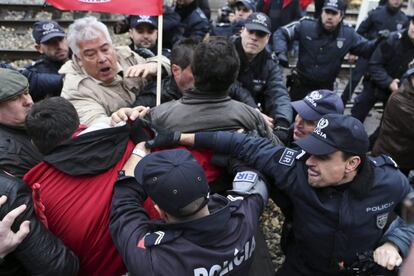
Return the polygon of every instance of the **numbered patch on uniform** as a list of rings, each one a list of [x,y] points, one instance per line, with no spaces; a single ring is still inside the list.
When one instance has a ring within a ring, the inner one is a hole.
[[[383,229],[387,223],[388,219],[388,213],[383,214],[377,215],[376,222],[376,224],[379,229]]]
[[[297,153],[298,152],[289,148],[285,148],[285,149],[281,157],[280,158],[279,163],[283,165],[290,166],[292,166],[295,159],[295,157]]]

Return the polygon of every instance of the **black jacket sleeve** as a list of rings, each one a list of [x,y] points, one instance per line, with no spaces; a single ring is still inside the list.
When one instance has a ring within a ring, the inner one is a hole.
[[[32,97],[34,102],[41,100],[48,96],[60,96],[63,85],[63,76],[55,74],[45,73],[40,73],[26,69],[23,69],[18,71],[27,78],[29,82],[29,92]]]
[[[144,190],[138,182],[132,177],[127,177],[117,181],[114,187],[114,193],[112,201],[112,208],[110,216],[110,222],[109,229],[113,240],[129,272],[133,275],[152,275],[152,262],[150,250],[143,247],[137,246],[139,240],[142,239],[149,230],[149,218],[146,211],[143,207],[143,203],[147,196]],[[140,264],[136,265],[138,259]]]
[[[237,101],[242,102],[254,108],[257,108],[257,105],[255,101],[250,93],[247,89],[243,88],[239,81],[236,80],[230,87],[229,90],[229,96],[233,99]]]
[[[43,225],[37,218],[34,211],[30,191],[24,182],[16,178],[2,174],[0,177],[1,183],[0,190],[0,194],[7,196],[8,200],[0,209],[0,217],[2,220],[7,213],[22,204],[26,204],[27,208],[24,213],[18,217],[12,226],[12,230],[16,232],[19,228],[21,223],[26,220],[30,220],[30,232],[20,245],[13,252],[6,256],[5,261],[0,267],[0,275],[12,275],[14,272],[21,276],[21,272],[25,271],[31,275],[77,275],[79,267],[79,262],[77,257],[65,245],[43,226]]]
[[[267,64],[269,77],[266,86],[264,93],[265,113],[269,115],[275,119],[276,125],[287,127],[292,121],[293,111],[290,102],[290,98],[286,88],[283,76],[283,72],[277,63],[273,60],[269,60]]]

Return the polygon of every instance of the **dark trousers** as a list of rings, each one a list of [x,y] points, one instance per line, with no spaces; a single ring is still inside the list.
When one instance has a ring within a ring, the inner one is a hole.
[[[377,98],[375,94],[375,89],[371,81],[364,80],[363,85],[364,87],[362,93],[355,98],[355,101],[354,105],[351,110],[351,115],[356,118],[362,122],[364,122],[364,121],[372,107],[374,106],[378,99]]]
[[[344,105],[351,99],[355,89],[363,76],[367,72],[368,68],[368,60],[361,57],[357,60],[356,66],[350,73],[350,79],[341,96],[342,102],[343,100]]]

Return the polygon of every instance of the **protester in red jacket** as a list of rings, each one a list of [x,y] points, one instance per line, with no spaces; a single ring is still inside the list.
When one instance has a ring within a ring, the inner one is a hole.
[[[79,126],[79,120],[73,105],[63,98],[57,97],[47,99],[34,105],[26,120],[28,132],[37,148],[45,155],[44,160],[25,175],[24,179],[34,191],[36,208],[37,213],[45,225],[70,248],[75,252],[80,261],[80,275],[120,275],[126,272],[123,262],[113,243],[109,231],[109,217],[113,190],[113,186],[121,169],[133,150],[134,144],[129,138],[130,130],[128,126],[109,128],[89,127]]]

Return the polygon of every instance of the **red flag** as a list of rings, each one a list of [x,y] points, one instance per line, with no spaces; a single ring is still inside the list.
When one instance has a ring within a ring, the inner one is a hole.
[[[48,3],[61,10],[73,10],[92,11],[113,13],[117,13],[133,15],[140,15],[157,16],[162,14],[163,9],[163,5],[162,0],[47,0]]]

